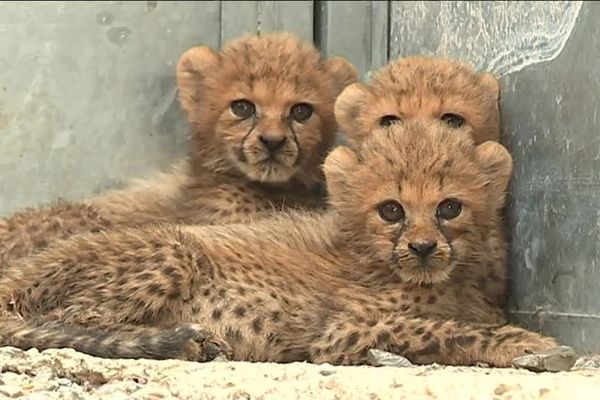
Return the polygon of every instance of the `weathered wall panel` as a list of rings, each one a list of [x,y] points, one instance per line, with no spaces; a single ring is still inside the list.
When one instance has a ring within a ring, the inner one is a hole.
[[[339,56],[348,58],[357,68],[363,77],[367,77],[371,72],[387,62],[388,50],[388,1],[321,1],[319,5],[319,23],[317,39],[322,50],[328,57]]]
[[[258,31],[259,1],[221,1],[221,17],[222,21],[221,28],[221,45],[229,40],[247,33],[253,33]]]
[[[313,41],[313,1],[221,1],[221,44],[228,40],[248,33],[278,31],[283,30],[294,33],[306,40]]]
[[[117,186],[132,177],[143,176],[167,165],[182,153],[186,127],[176,98],[175,67],[181,52],[198,44],[219,45],[219,3],[209,2],[89,2],[69,3],[60,1],[31,3],[19,2],[0,2],[0,172],[0,213],[61,198],[76,199],[105,188]]]
[[[305,40],[313,41],[313,1],[260,1],[259,7],[260,13],[259,19],[261,32],[278,31],[284,31],[293,32]]]

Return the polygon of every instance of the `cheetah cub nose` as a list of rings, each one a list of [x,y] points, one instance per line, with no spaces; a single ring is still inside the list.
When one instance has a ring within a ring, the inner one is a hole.
[[[282,147],[286,141],[286,136],[281,136],[274,134],[264,134],[260,136],[260,140],[267,149],[271,153],[276,151]]]
[[[423,258],[429,256],[435,249],[437,247],[437,243],[433,241],[419,241],[417,242],[412,242],[408,244],[410,251],[414,254]]]

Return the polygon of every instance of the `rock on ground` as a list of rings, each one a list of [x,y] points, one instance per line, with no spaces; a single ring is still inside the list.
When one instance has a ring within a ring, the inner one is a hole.
[[[596,398],[600,392],[600,370],[576,370],[554,373],[536,373],[525,370],[429,366],[419,366],[404,368],[363,366],[359,367],[339,367],[301,363],[285,364],[230,362],[197,363],[176,361],[128,360],[109,360],[92,357],[67,349],[25,352],[14,348],[0,348],[0,399],[14,398],[33,399],[105,399],[109,400],[144,399],[332,399],[492,399],[496,400]]]

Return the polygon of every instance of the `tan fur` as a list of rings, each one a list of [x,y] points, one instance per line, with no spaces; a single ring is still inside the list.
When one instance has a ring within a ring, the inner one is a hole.
[[[499,102],[500,98],[500,87],[496,78],[490,73],[479,73],[471,66],[457,60],[432,57],[415,56],[397,59],[377,71],[370,83],[366,84],[357,83],[350,85],[341,93],[336,102],[336,116],[343,130],[348,133],[348,142],[352,145],[360,142],[372,132],[381,129],[380,121],[383,116],[393,115],[399,117],[403,121],[420,120],[424,121],[439,120],[449,113],[461,116],[465,119],[464,125],[457,128],[449,129],[449,133],[465,132],[474,138],[476,143],[499,140],[500,126]],[[507,272],[505,256],[506,234],[500,226],[498,229],[490,233],[489,250],[496,258],[493,267],[474,272],[474,278],[490,302],[499,307],[504,307],[506,299],[507,281]]]
[[[21,314],[25,321],[1,320],[0,344],[30,348],[68,347],[104,357],[178,358],[204,361],[221,351],[234,360],[286,362],[300,360],[338,364],[364,364],[369,347],[400,353],[416,363],[471,364],[482,361],[494,366],[508,366],[514,357],[555,347],[556,341],[505,323],[501,311],[488,302],[478,286],[476,271],[493,269],[502,257],[493,249],[506,187],[512,171],[512,158],[500,144],[491,141],[476,147],[468,134],[454,133],[440,123],[423,124],[414,122],[375,131],[355,150],[340,146],[327,157],[325,168],[331,207],[325,213],[285,213],[253,223],[215,226],[151,226],[81,236],[51,246],[47,251],[12,264],[0,281],[0,304],[6,312]],[[408,250],[408,243],[424,239],[437,240],[437,247],[429,257],[420,260]],[[403,207],[405,216],[393,223],[383,219],[379,210],[392,199]],[[462,212],[444,221],[438,207],[450,198],[462,203]]]
[[[348,137],[350,144],[361,140],[373,130],[378,128],[381,117],[391,115],[399,117],[402,121],[413,120],[439,120],[446,114],[450,113],[462,116],[465,120],[465,125],[455,130],[467,132],[479,143],[490,140],[498,141],[500,132],[500,117],[499,113],[500,85],[491,73],[477,73],[472,66],[457,60],[422,56],[413,56],[394,60],[376,72],[369,84],[357,83],[348,86],[336,100],[336,117],[343,131],[352,133]]]
[[[0,263],[45,247],[53,239],[112,227],[135,226],[152,222],[178,222],[208,224],[253,220],[284,209],[313,209],[323,207],[321,163],[333,142],[337,127],[333,112],[335,98],[346,85],[357,80],[356,69],[340,57],[323,61],[315,47],[287,33],[272,33],[260,36],[250,35],[231,41],[218,53],[206,47],[191,48],[181,58],[177,67],[177,80],[181,103],[191,127],[192,141],[189,159],[178,164],[172,171],[154,178],[77,203],[69,204],[60,203],[51,207],[24,210],[0,221]],[[256,105],[256,115],[243,120],[235,116],[230,109],[232,101],[246,99]],[[308,119],[298,122],[289,114],[297,103],[307,103],[315,109]],[[260,139],[262,135],[276,136],[286,140],[281,148],[270,155]]]

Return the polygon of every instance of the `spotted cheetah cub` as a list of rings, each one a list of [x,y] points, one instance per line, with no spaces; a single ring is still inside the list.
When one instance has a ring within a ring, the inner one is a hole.
[[[334,100],[343,88],[357,79],[356,69],[342,58],[323,60],[316,48],[287,33],[273,33],[260,36],[252,35],[233,40],[218,53],[207,47],[195,47],[183,54],[177,66],[177,79],[180,101],[191,127],[190,156],[170,173],[80,202],[22,211],[0,221],[0,265],[8,259],[25,255],[47,246],[50,240],[111,227],[142,225],[151,222],[179,222],[203,224],[246,221],[288,208],[318,208],[322,206],[322,173],[320,166],[338,130],[334,115]]]
[[[490,234],[498,226],[497,211],[504,203],[504,193],[512,171],[511,155],[498,143],[490,141],[476,146],[468,135],[438,123],[410,122],[376,130],[355,150],[341,146],[329,154],[324,165],[331,206],[323,213],[286,213],[253,223],[192,227],[147,227],[80,236],[10,265],[0,283],[0,303],[27,322],[9,318],[1,322],[0,344],[29,348],[70,347],[96,356],[170,358],[205,361],[222,352],[234,360],[286,362],[306,360],[313,363],[364,364],[368,349],[374,348],[401,354],[416,363],[471,364],[482,361],[494,366],[508,366],[514,357],[555,347],[556,341],[516,326],[501,324],[473,281],[475,271],[492,268],[498,257],[490,247]]]
[[[440,120],[449,126],[454,131],[463,131],[471,135],[478,144],[490,140],[498,141],[500,132],[500,113],[499,109],[500,91],[499,81],[489,72],[478,72],[470,65],[458,60],[435,57],[414,56],[396,59],[376,72],[369,83],[352,83],[338,96],[335,107],[336,117],[343,130],[353,134],[348,139],[350,143],[359,141],[375,129],[409,120]]]
[[[478,144],[489,140],[498,141],[500,129],[500,113],[499,109],[500,87],[496,78],[490,72],[479,73],[471,66],[458,60],[421,56],[401,58],[378,70],[369,84],[357,83],[350,85],[341,93],[336,102],[336,117],[344,131],[353,133],[347,138],[350,145],[360,142],[373,131],[385,126],[411,120],[440,120],[449,127],[448,132],[467,132]],[[501,226],[490,234],[490,246],[499,259],[493,263],[493,268],[485,268],[474,272],[473,277],[489,302],[497,307],[503,308],[506,300],[507,282],[506,235]]]

